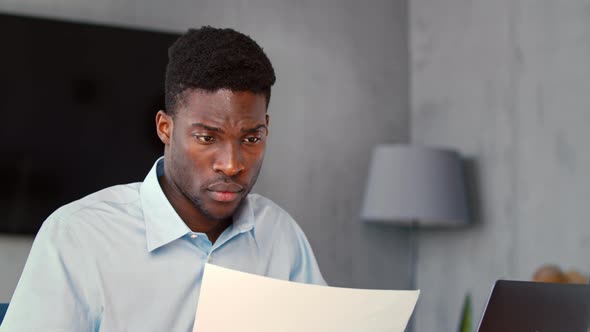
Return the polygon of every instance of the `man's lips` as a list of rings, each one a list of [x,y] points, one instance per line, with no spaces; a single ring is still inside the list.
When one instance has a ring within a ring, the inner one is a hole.
[[[235,192],[228,192],[212,191],[208,191],[209,196],[214,200],[220,202],[229,202],[233,201],[237,199],[239,195],[239,193]]]
[[[230,202],[236,200],[240,196],[240,192],[243,191],[244,187],[235,183],[219,182],[211,185],[207,187],[207,192],[212,199],[219,202]]]

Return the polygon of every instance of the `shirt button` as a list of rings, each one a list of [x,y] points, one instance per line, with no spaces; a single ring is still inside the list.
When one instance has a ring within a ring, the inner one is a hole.
[[[191,234],[190,237],[194,239],[195,238],[197,237],[197,234]]]

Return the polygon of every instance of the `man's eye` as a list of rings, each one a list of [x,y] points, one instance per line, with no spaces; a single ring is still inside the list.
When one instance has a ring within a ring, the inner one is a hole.
[[[245,139],[244,138],[244,142],[251,143],[257,143],[262,139],[258,137],[249,137]]]
[[[215,138],[211,136],[201,135],[195,135],[195,136],[198,140],[202,142],[209,143],[215,141]]]

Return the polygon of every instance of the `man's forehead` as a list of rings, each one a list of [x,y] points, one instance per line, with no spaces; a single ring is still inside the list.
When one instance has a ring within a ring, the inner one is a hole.
[[[187,122],[188,125],[201,124],[212,127],[216,127],[229,126],[243,128],[250,128],[266,123],[266,104],[264,96],[248,92],[225,90],[218,90],[214,92],[199,90],[187,95],[183,103],[179,108],[178,114],[183,122]]]
[[[182,99],[188,100],[186,99],[209,98],[213,98],[217,96],[223,99],[229,100],[233,97],[246,96],[254,97],[265,100],[265,94],[261,92],[256,92],[248,90],[237,90],[226,88],[221,88],[214,90],[210,90],[198,88],[191,88],[184,90],[181,94]]]
[[[237,91],[226,89],[222,89],[211,91],[197,89],[184,92],[181,97],[182,101],[180,109],[197,110],[201,109],[206,110],[214,109],[227,110],[225,109],[239,110],[243,109],[248,110],[258,111],[262,110],[266,113],[266,99],[264,95],[248,91]]]

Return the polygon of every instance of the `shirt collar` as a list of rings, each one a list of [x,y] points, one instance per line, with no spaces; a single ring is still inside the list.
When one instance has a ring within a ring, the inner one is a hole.
[[[253,209],[252,195],[247,195],[243,202],[234,215],[233,224],[233,228],[239,233],[247,232],[254,228],[255,222],[254,214]]]
[[[158,179],[163,173],[164,160],[162,156],[156,162],[146,177],[140,188],[140,195],[146,228],[147,248],[150,252],[183,236],[191,232],[188,227],[176,212],[163,192]]]
[[[163,192],[159,182],[158,177],[164,175],[164,156],[157,160],[141,185],[140,190],[140,195],[146,228],[146,232],[147,248],[150,252],[173,241],[178,239],[191,232],[191,231],[174,209]],[[248,195],[241,206],[235,214],[231,232],[227,238],[228,240],[239,234],[252,230],[255,224],[253,208],[252,196]]]

